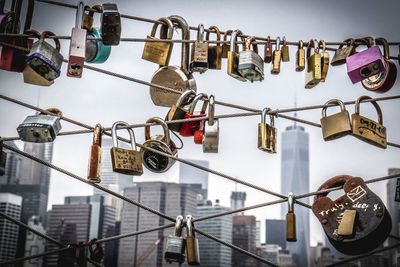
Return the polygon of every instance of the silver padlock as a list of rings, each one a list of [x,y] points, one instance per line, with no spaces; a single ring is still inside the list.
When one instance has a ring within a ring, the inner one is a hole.
[[[219,137],[219,122],[218,120],[214,118],[215,114],[215,97],[211,94],[209,98],[208,109],[208,121],[205,123],[203,139],[203,152],[206,153],[218,153]]]
[[[101,18],[102,40],[105,46],[106,45],[118,45],[120,41],[121,29],[121,21],[120,14],[118,11],[117,5],[114,3],[106,3],[102,5],[103,9],[103,12]]]
[[[185,240],[182,236],[182,232],[184,225],[183,215],[178,215],[176,219],[175,226],[174,235],[170,235],[167,237],[166,246],[164,257],[167,262],[171,264],[172,263],[176,262],[180,265],[181,264],[185,261],[185,249],[186,247]]]
[[[57,135],[61,129],[61,125],[60,120],[62,113],[59,109],[54,108],[50,108],[46,110],[56,115],[49,115],[41,113],[35,115],[29,116],[18,126],[17,131],[22,141],[40,143],[50,142],[54,141]]]
[[[86,45],[86,40],[87,30],[82,28],[83,26],[84,8],[84,4],[81,0],[78,4],[75,27],[72,29],[70,45],[68,66],[67,71],[67,76],[77,78],[81,78],[83,70],[83,67],[85,59]]]
[[[176,160],[154,152],[146,149],[146,147],[154,149],[172,156],[177,156],[177,149],[175,144],[170,138],[168,126],[165,121],[157,117],[153,117],[148,119],[146,123],[155,123],[161,125],[163,129],[164,133],[163,135],[150,135],[150,126],[145,126],[145,142],[143,145],[145,148],[142,147],[141,150],[143,159],[143,163],[146,168],[153,172],[160,173],[165,172],[174,164]]]
[[[0,141],[0,176],[3,176],[5,173],[5,169],[7,156],[6,152],[3,151],[3,147],[2,145],[3,143],[4,142]]]
[[[208,43],[204,42],[204,25],[199,23],[198,28],[197,39],[195,43],[193,43],[191,53],[191,57],[190,70],[194,72],[198,72],[203,73],[208,70]]]
[[[247,37],[245,42],[246,46],[245,47],[245,51],[242,51],[239,53],[238,70],[241,76],[252,82],[257,81],[262,81],[264,78],[264,62],[262,58],[258,53],[258,47],[257,49],[256,39],[253,37]],[[250,50],[252,46],[253,50]]]

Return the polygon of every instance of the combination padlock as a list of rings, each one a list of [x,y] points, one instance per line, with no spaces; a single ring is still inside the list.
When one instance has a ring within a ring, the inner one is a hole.
[[[220,70],[222,65],[222,47],[220,43],[215,44],[217,45],[208,45],[208,68],[211,69],[215,69]],[[221,39],[221,34],[219,29],[215,26],[210,26],[206,34],[206,41],[209,41],[210,35],[211,32],[216,34],[217,38],[216,41],[220,41]]]
[[[100,124],[96,124],[96,125],[93,132],[93,138],[92,145],[91,145],[89,157],[88,172],[87,178],[90,182],[95,183],[99,183],[101,182],[100,175],[101,177],[102,155],[102,147],[101,149],[102,141],[103,128]]]
[[[270,153],[276,153],[277,131],[277,130],[274,126],[274,119],[273,115],[270,115],[270,124],[266,123],[266,119],[267,113],[272,109],[268,108],[264,108],[262,111],[261,117],[261,121],[258,125],[258,149]]]
[[[307,49],[307,70],[305,78],[305,87],[306,89],[310,89],[314,87],[319,84],[319,83],[322,79],[322,75],[321,60],[322,60],[321,55],[319,52],[318,43],[314,40],[310,40]],[[314,49],[314,54],[310,55],[311,51],[311,47],[315,48]]]
[[[185,249],[186,247],[185,240],[182,236],[182,232],[184,225],[183,215],[178,215],[176,219],[174,233],[174,235],[170,235],[167,237],[165,250],[164,257],[166,261],[167,262],[171,264],[177,262],[180,266],[185,260]]]
[[[123,174],[139,176],[143,174],[142,160],[142,156],[141,151],[137,151],[135,137],[133,129],[129,128],[125,129],[129,132],[131,144],[131,149],[120,148],[118,145],[117,126],[128,126],[129,124],[122,121],[118,121],[113,124],[112,129],[112,134],[113,146],[110,150],[113,171]]]
[[[324,107],[322,110],[321,127],[324,140],[327,141],[337,139],[351,133],[352,131],[349,113],[346,109],[344,104],[341,100],[337,99],[332,99],[325,103],[325,105],[336,104],[340,106],[341,111],[332,115],[327,116],[326,113],[327,107]]]
[[[255,37],[247,37],[245,43],[245,51],[242,51],[239,53],[238,70],[242,77],[252,82],[257,81],[262,81],[264,78],[264,63],[262,58],[258,54],[258,50]]]
[[[277,37],[276,40],[276,44],[274,52],[273,50],[272,63],[271,74],[272,74],[276,75],[280,73],[280,68],[282,56],[282,52],[280,46],[280,37]]]
[[[184,119],[186,114],[190,111],[184,107],[191,103],[196,95],[196,93],[190,90],[188,90],[183,93],[178,99],[176,103],[170,109],[167,115],[165,120],[168,122],[168,121]],[[179,132],[181,128],[182,124],[182,122],[178,123],[173,123],[168,124],[169,129],[176,132]]]
[[[336,50],[331,62],[331,65],[334,66],[341,65],[345,63],[346,63],[346,59],[353,54],[354,54],[355,48],[355,40],[352,38],[350,38],[345,40],[341,43],[338,49]],[[346,45],[346,47],[343,46]]]
[[[215,119],[215,97],[211,94],[209,98],[208,109],[208,121],[204,123],[203,145],[203,152],[206,153],[218,153],[219,141],[219,123],[218,119]]]
[[[191,57],[190,70],[193,72],[198,72],[203,73],[208,70],[208,43],[204,41],[204,25],[199,23],[198,27],[197,40],[193,43],[191,53]]]
[[[227,58],[228,56],[228,51],[230,51],[230,43],[226,43],[229,42],[227,38],[228,36],[232,34],[233,31],[231,30],[226,30],[224,34],[224,40],[223,38],[224,43],[222,45],[222,58]]]
[[[300,72],[304,70],[305,68],[305,55],[304,44],[302,40],[300,40],[298,44],[298,49],[296,53],[296,71]]]
[[[364,117],[360,115],[360,105],[363,100],[372,99],[368,96],[362,96],[357,99],[355,106],[355,112],[352,116],[352,134],[359,139],[364,141],[372,145],[382,148],[387,148],[387,141],[386,128],[383,124],[383,117],[382,112],[380,107],[376,101],[369,101],[375,108],[377,112],[378,116],[378,122],[372,120],[368,118]]]
[[[206,110],[208,103],[208,97],[205,93],[200,93],[194,98],[190,105],[188,112],[184,115],[184,119],[189,119],[194,118],[205,117],[206,115]],[[190,136],[194,136],[195,131],[199,129],[200,127],[201,121],[189,121],[187,122],[183,122],[180,129],[179,134],[186,137]],[[199,100],[203,101],[202,107],[200,111],[201,112],[195,112],[195,110],[196,106],[199,101]]]
[[[50,108],[45,110],[53,114],[49,115],[44,113],[39,113],[35,115],[29,116],[18,126],[17,131],[21,140],[27,142],[41,143],[50,142],[54,141],[62,127],[61,126],[60,119],[62,116],[62,112],[58,109],[54,108]]]
[[[155,123],[159,125],[163,128],[164,133],[161,135],[150,135],[150,126],[145,126],[145,142],[141,148],[141,150],[143,157],[143,163],[146,168],[153,172],[160,173],[166,172],[176,161],[173,157],[177,157],[178,155],[177,149],[175,144],[170,138],[168,126],[161,118],[153,117],[148,119],[146,123]],[[151,151],[147,148],[153,149],[169,155],[170,157]]]
[[[118,45],[120,41],[121,29],[121,21],[120,14],[118,11],[117,4],[113,3],[105,3],[101,6],[103,7],[103,12],[101,18],[102,40],[105,45],[109,45],[113,46]]]
[[[0,176],[3,176],[5,173],[6,166],[7,156],[6,152],[3,151],[3,141],[0,141]]]
[[[186,242],[186,251],[187,263],[190,265],[200,265],[200,256],[198,239],[196,237],[195,232],[193,228],[194,226],[193,219],[192,215],[187,215],[186,218],[186,227],[187,231]]]
[[[291,191],[288,195],[288,211],[286,215],[286,241],[290,242],[294,242],[297,241],[296,226],[296,216],[294,212],[294,202],[295,204],[294,196],[292,192]]]
[[[239,59],[238,46],[236,43],[238,36],[242,35],[242,32],[239,30],[234,30],[231,35],[230,44],[230,51],[228,51],[227,62],[227,74],[232,77],[240,81],[247,81],[238,71],[238,63]]]

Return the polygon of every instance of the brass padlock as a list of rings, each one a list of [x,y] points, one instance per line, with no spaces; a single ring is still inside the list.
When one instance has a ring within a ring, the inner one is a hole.
[[[321,56],[321,82],[325,82],[328,73],[329,67],[329,54],[326,50],[326,44],[324,40],[320,40],[319,43],[320,52]]]
[[[190,70],[193,72],[198,72],[203,73],[208,70],[209,63],[208,62],[208,43],[204,41],[204,25],[199,23],[198,27],[197,38],[196,42],[193,43],[191,53],[191,57]]]
[[[118,147],[117,126],[128,126],[129,124],[122,121],[118,121],[113,124],[112,129],[112,134],[113,146],[110,151],[111,153],[111,158],[113,171],[123,174],[139,176],[143,174],[142,159],[141,151],[136,151],[136,142],[134,133],[133,129],[129,128],[125,129],[129,132],[131,144],[131,149],[127,149]]]
[[[100,177],[101,173],[102,159],[102,150],[101,146],[102,140],[102,135],[103,129],[100,124],[96,124],[95,128],[94,128],[92,145],[91,145],[89,157],[88,173],[87,177],[90,182],[96,183],[100,183],[101,181]]]
[[[176,103],[170,109],[166,117],[166,122],[174,120],[184,119],[185,115],[189,110],[184,108],[187,105],[191,103],[196,95],[197,94],[193,91],[189,90],[183,93],[178,99]],[[182,124],[182,122],[178,123],[168,124],[169,129],[176,132],[179,132],[181,128]]]
[[[323,107],[322,111],[321,126],[324,140],[327,141],[333,140],[344,136],[351,133],[352,130],[351,125],[349,114],[345,107],[344,103],[338,99],[332,99],[325,103],[325,105],[336,104],[340,106],[341,111],[332,115],[327,116],[326,113],[327,107]]]
[[[282,53],[282,62],[288,62],[290,61],[289,48],[287,44],[286,38],[284,35],[282,40],[283,42],[283,44],[281,49]]]
[[[352,236],[354,232],[354,229],[357,212],[356,210],[344,210],[344,211],[340,219],[340,222],[338,228],[337,234],[341,236]]]
[[[167,66],[169,63],[171,54],[173,47],[173,42],[146,42],[143,51],[142,55],[142,59],[158,64],[162,66]],[[167,17],[163,17],[157,20],[166,24],[161,24],[160,39],[172,40],[173,34],[173,24],[170,19],[166,18]],[[150,36],[147,36],[147,39],[152,40],[159,40],[155,36],[159,23],[155,23],[152,28]]]
[[[186,242],[186,253],[187,261],[189,265],[200,265],[200,256],[198,239],[196,237],[195,232],[193,228],[194,227],[192,215],[187,215],[186,218],[186,227],[187,231]]]
[[[288,195],[288,211],[286,215],[286,241],[290,242],[294,242],[297,241],[296,226],[296,216],[294,212],[294,202],[295,202],[293,193],[291,191]]]
[[[266,63],[270,63],[272,61],[273,57],[273,52],[272,43],[269,35],[267,38],[267,39],[264,50],[264,62]]]
[[[227,74],[236,79],[240,81],[247,81],[238,71],[238,62],[239,60],[238,47],[236,43],[238,35],[239,37],[243,33],[239,30],[234,30],[231,35],[230,44],[230,51],[228,51],[227,70]]]
[[[360,104],[363,100],[372,99],[371,97],[367,96],[362,96],[357,99],[355,106],[355,112],[352,116],[352,134],[356,137],[372,145],[382,148],[387,148],[387,142],[386,127],[383,126],[383,117],[382,112],[380,107],[376,101],[370,101],[376,109],[378,116],[378,122],[372,120],[368,118],[364,117],[360,115]]]
[[[337,50],[336,50],[331,62],[331,65],[334,66],[340,65],[346,63],[346,58],[354,54],[355,48],[354,42],[355,44],[355,42],[353,38],[349,38],[342,42]],[[346,44],[348,46],[344,47],[342,47]]]
[[[92,29],[94,20],[94,11],[92,10],[90,10],[86,13],[85,11],[92,8],[89,7],[91,6],[85,5],[84,9],[83,20],[83,28],[87,29],[88,31]],[[102,11],[102,6],[98,5],[94,6],[93,5],[92,9],[95,9],[101,13]]]
[[[307,69],[305,83],[305,87],[306,89],[310,89],[318,85],[322,78],[321,67],[321,55],[319,52],[318,44],[313,40],[310,40],[307,49]],[[312,46],[314,49],[314,53],[310,56],[311,48]]]
[[[300,72],[304,70],[305,68],[305,54],[304,45],[302,40],[300,40],[298,44],[298,49],[296,53],[296,71]]]
[[[274,126],[274,119],[273,115],[270,115],[270,124],[266,123],[266,119],[267,113],[272,109],[268,108],[264,108],[262,111],[261,117],[261,121],[258,125],[258,149],[270,153],[276,153],[276,147],[277,131],[275,127]]]
[[[245,43],[245,51],[242,51],[239,53],[238,70],[242,77],[252,82],[257,81],[262,81],[264,78],[264,63],[262,58],[258,54],[258,50],[255,37],[247,37]]]
[[[228,42],[227,37],[229,35],[231,35],[233,31],[231,30],[226,30],[224,34],[224,38],[223,40],[224,42],[222,46],[222,58],[227,58],[228,56],[228,51],[230,51],[230,43],[226,43]]]
[[[280,37],[277,37],[276,40],[276,44],[275,49],[273,52],[272,66],[271,70],[271,74],[272,74],[276,75],[280,73],[280,68],[282,56],[282,52],[280,48]]]
[[[208,45],[208,64],[209,69],[215,69],[220,70],[222,65],[222,47],[220,43],[215,44],[217,45]],[[215,40],[220,41],[221,39],[221,34],[217,26],[210,26],[208,29],[206,36],[206,41],[210,41],[209,37],[211,32],[215,33],[217,35],[217,39]]]
[[[152,77],[151,83],[154,84],[170,88],[177,91],[182,92],[189,90],[197,91],[196,83],[191,72],[189,70],[189,54],[190,46],[189,42],[182,42],[181,61],[181,66],[165,66],[158,69]],[[180,95],[179,93],[175,93],[152,86],[150,86],[150,93],[153,103],[158,106],[163,106],[170,107],[175,104]],[[189,27],[185,19],[179,16],[176,15],[168,17],[172,22],[177,24],[182,30],[182,40],[190,40],[190,34]]]

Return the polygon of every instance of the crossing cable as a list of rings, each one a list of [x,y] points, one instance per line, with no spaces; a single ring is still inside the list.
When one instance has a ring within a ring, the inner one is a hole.
[[[7,266],[10,264],[11,264],[37,258],[45,256],[47,256],[55,254],[66,251],[72,249],[67,247],[66,247],[55,250],[49,251],[47,251],[42,253],[24,257],[14,259],[3,262],[0,262],[0,266]]]

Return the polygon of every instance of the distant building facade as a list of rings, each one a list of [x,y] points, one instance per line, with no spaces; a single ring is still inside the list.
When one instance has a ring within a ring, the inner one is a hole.
[[[256,244],[257,232],[256,217],[251,215],[237,215],[233,217],[232,243],[237,246],[245,250],[255,254],[257,253]],[[232,263],[235,263],[235,266],[240,267],[252,267],[256,265],[256,260],[246,255],[235,250],[232,250]]]

